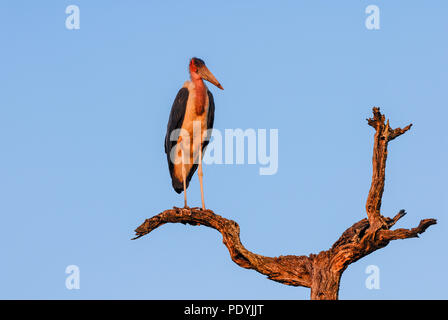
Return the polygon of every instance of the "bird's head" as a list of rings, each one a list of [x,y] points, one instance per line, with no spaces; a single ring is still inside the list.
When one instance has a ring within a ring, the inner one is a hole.
[[[195,57],[190,60],[189,69],[191,77],[194,80],[199,79],[203,79],[213,84],[219,88],[223,90],[223,88],[219,82],[206,66],[203,60]]]

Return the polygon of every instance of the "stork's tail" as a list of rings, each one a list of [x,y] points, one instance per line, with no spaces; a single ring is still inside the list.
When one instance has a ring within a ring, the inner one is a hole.
[[[183,182],[178,180],[176,177],[172,177],[172,185],[175,191],[179,194],[183,191]],[[188,187],[188,184],[187,185]]]
[[[181,181],[172,173],[174,171],[171,171],[172,185],[175,191],[179,194],[183,191],[183,182]],[[187,174],[186,181],[186,188],[188,188],[190,182],[194,174],[198,167],[198,164],[193,164],[193,165],[190,170]]]

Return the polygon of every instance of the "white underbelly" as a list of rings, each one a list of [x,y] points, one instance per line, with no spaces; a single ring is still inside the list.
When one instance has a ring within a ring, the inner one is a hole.
[[[193,165],[199,163],[202,146],[202,142],[207,133],[208,105],[208,97],[207,97],[203,114],[198,115],[196,112],[196,108],[193,103],[194,99],[188,101],[185,115],[180,133],[180,142],[176,146],[174,166],[174,173],[179,181],[183,181],[182,164],[183,163],[185,167],[185,173],[187,176]],[[181,157],[183,152],[183,158]]]

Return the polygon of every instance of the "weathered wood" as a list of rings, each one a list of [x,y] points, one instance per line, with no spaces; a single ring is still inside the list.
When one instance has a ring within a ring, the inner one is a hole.
[[[305,256],[293,256],[267,257],[250,252],[241,244],[239,226],[235,221],[226,219],[214,213],[210,210],[203,210],[199,208],[175,208],[167,210],[145,221],[144,223],[135,230],[137,235],[134,239],[140,238],[153,230],[166,223],[180,223],[194,225],[201,225],[213,228],[220,232],[223,237],[223,242],[228,249],[232,260],[241,267],[255,270],[262,274],[266,275],[269,279],[282,283],[294,286],[301,286],[310,287],[311,276],[308,270],[311,270],[311,260]]]
[[[435,219],[423,219],[416,228],[390,230],[406,213],[403,209],[392,218],[384,217],[381,213],[381,201],[384,189],[387,152],[388,143],[410,129],[412,125],[402,128],[392,129],[378,108],[373,108],[373,118],[368,119],[368,124],[375,128],[373,156],[373,172],[371,185],[366,204],[367,217],[354,224],[344,232],[331,248],[318,254],[311,254],[307,256],[297,256],[293,255],[274,257],[268,257],[252,253],[243,246],[240,239],[240,229],[236,222],[222,217],[209,210],[203,210],[199,208],[176,208],[170,209],[148,219],[135,230],[137,239],[147,234],[166,223],[178,223],[207,226],[215,229],[222,234],[224,244],[227,248],[233,261],[241,267],[254,270],[266,276],[270,279],[287,285],[307,287],[311,289],[311,300],[333,300],[338,299],[340,280],[343,272],[350,264],[373,252],[386,246],[393,240],[413,238],[426,231],[429,226],[437,223]]]

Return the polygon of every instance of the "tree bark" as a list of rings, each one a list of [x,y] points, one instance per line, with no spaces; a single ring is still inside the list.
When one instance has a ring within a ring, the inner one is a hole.
[[[148,219],[135,230],[137,239],[147,234],[166,223],[178,223],[207,226],[215,229],[222,234],[224,244],[227,248],[233,261],[241,267],[254,270],[268,277],[268,279],[282,283],[286,285],[307,287],[311,289],[311,300],[334,300],[338,299],[341,275],[350,264],[375,251],[388,245],[391,240],[413,238],[426,231],[429,226],[437,223],[435,219],[423,219],[417,227],[410,229],[391,229],[406,213],[403,209],[392,218],[384,217],[381,213],[381,202],[384,189],[388,143],[410,129],[412,125],[402,128],[392,129],[378,108],[373,108],[373,118],[367,119],[369,125],[375,129],[373,154],[373,169],[372,180],[366,203],[366,209],[367,217],[355,223],[343,233],[329,250],[307,256],[297,256],[293,255],[274,257],[268,257],[252,253],[243,246],[240,239],[240,228],[236,222],[222,217],[209,210],[203,210],[199,208],[176,208],[170,209]]]
[[[340,280],[342,273],[340,270],[334,270],[332,267],[332,255],[327,251],[323,251],[318,255],[314,257],[313,262],[311,285],[311,300],[338,300]]]

